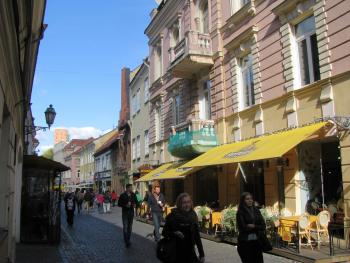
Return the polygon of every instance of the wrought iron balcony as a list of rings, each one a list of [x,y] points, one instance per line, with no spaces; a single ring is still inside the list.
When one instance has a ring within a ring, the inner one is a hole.
[[[212,48],[211,39],[209,34],[205,34],[190,30],[185,33],[185,38],[180,41],[175,47],[169,49],[169,54],[171,63],[169,68],[172,73],[175,77],[186,78],[190,78],[192,74],[197,72],[206,67],[213,65],[212,52]]]
[[[214,147],[218,146],[218,142],[216,134],[214,127],[214,123],[215,122],[211,121],[192,120],[183,124],[173,127],[175,130],[173,135],[169,139],[168,147],[168,151],[174,156],[187,159],[192,158],[201,154],[205,152]]]

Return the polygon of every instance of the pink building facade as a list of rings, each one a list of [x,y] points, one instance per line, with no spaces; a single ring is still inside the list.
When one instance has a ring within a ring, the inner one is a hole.
[[[173,1],[164,1],[152,13],[152,20],[145,31],[149,41],[151,111],[150,148],[150,159],[158,160],[160,164],[172,161],[192,159],[218,144],[225,144],[308,125],[320,120],[331,120],[329,126],[288,151],[280,158],[247,162],[243,166],[252,176],[244,181],[236,163],[205,168],[186,178],[181,186],[175,180],[164,185],[168,195],[171,196],[180,189],[193,195],[195,203],[218,201],[220,207],[237,203],[241,191],[251,191],[261,204],[282,208],[287,208],[296,213],[304,212],[307,201],[317,199],[321,194],[320,172],[325,171],[334,177],[324,177],[324,181],[334,185],[322,193],[325,205],[337,201],[348,218],[350,211],[349,136],[341,136],[347,131],[350,112],[348,90],[350,78],[350,37],[349,2],[344,0],[278,0],[274,1],[254,0],[191,0]],[[319,162],[313,164],[316,169],[313,173],[306,167],[310,160],[304,155],[311,151]],[[197,134],[211,137],[196,143]],[[204,140],[206,147],[201,144]]]

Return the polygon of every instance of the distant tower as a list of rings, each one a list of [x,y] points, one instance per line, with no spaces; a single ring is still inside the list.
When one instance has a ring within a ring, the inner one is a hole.
[[[55,129],[54,134],[54,144],[56,144],[63,141],[64,142],[68,142],[69,140],[68,130],[64,129]]]

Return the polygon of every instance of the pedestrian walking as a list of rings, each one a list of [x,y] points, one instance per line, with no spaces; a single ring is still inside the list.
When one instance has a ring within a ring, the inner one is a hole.
[[[116,190],[113,190],[111,196],[112,202],[112,206],[115,207],[115,203],[118,197],[116,192],[114,191]]]
[[[244,192],[241,197],[236,217],[237,224],[239,233],[238,238],[238,253],[241,259],[242,263],[263,263],[263,251],[259,240],[261,236],[266,238],[265,233],[266,227],[264,219],[261,214],[259,209],[256,206],[255,208],[252,194],[248,192]]]
[[[111,199],[111,195],[108,189],[104,194],[103,197],[104,197],[103,204],[103,210],[105,214],[110,212]]]
[[[84,210],[88,213],[89,213],[90,207],[90,203],[92,199],[92,196],[90,191],[89,190],[85,190],[84,197]]]
[[[66,214],[67,219],[67,223],[69,226],[73,226],[74,213],[75,209],[75,202],[76,204],[75,196],[73,192],[69,191],[65,196],[64,199]]]
[[[134,214],[134,210],[136,206],[137,201],[136,196],[133,192],[132,189],[132,184],[127,184],[126,187],[126,191],[120,195],[118,202],[118,206],[123,208],[122,209],[123,233],[124,237],[125,246],[128,247],[131,245],[130,240],[132,229],[133,220]]]
[[[84,199],[84,194],[83,190],[79,190],[77,194],[76,197],[77,202],[78,214],[80,214],[80,212],[81,212]]]
[[[160,235],[159,231],[163,213],[163,209],[165,204],[165,200],[164,196],[160,191],[160,187],[159,185],[155,185],[152,190],[152,194],[148,196],[148,203],[150,207],[151,212],[154,226],[154,237],[157,243],[160,239]]]
[[[193,208],[193,204],[190,195],[186,193],[181,193],[177,198],[176,202],[176,206],[166,218],[165,224],[163,229],[162,234],[164,238],[170,240],[166,242],[175,242],[174,248],[176,250],[172,252],[171,261],[168,262],[181,263],[201,263],[205,262],[205,257],[203,247],[200,236],[199,231],[198,218]],[[197,247],[199,254],[199,258],[195,251],[195,245]]]

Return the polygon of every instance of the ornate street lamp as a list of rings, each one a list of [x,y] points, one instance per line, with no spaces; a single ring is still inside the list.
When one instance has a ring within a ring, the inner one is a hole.
[[[55,110],[51,104],[50,104],[48,108],[46,109],[45,114],[46,122],[48,126],[49,127],[36,126],[32,125],[28,126],[25,126],[25,134],[27,135],[35,132],[41,130],[46,131],[46,129],[50,129],[51,125],[55,122],[54,121],[56,114]]]

